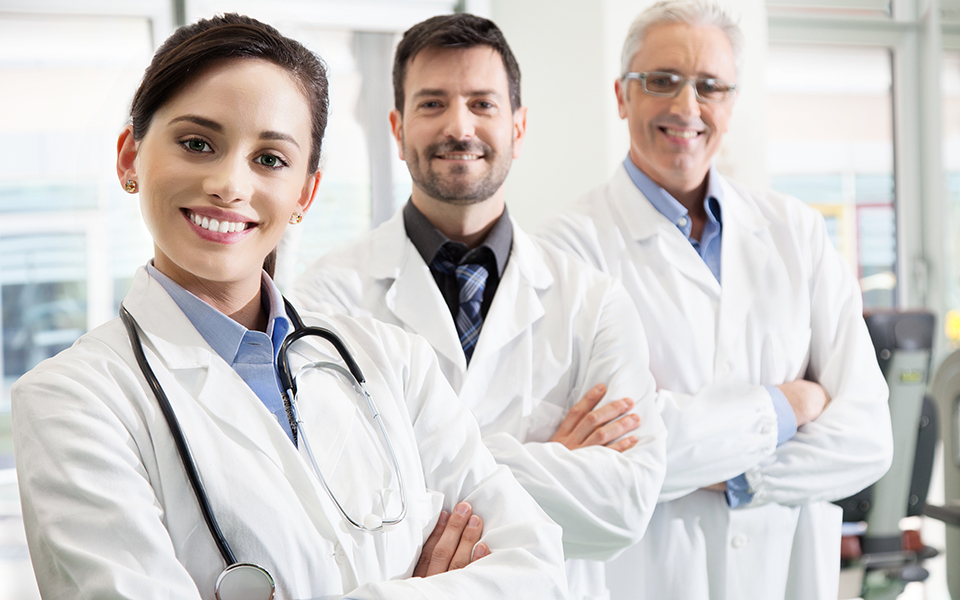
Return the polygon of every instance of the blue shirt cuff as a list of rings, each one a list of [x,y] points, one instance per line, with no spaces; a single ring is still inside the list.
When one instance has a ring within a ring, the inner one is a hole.
[[[752,501],[754,494],[750,491],[750,487],[745,475],[743,474],[727,481],[727,489],[725,493],[728,504],[731,508],[735,508],[739,506],[748,504]]]
[[[777,418],[778,433],[777,446],[781,445],[792,438],[796,433],[798,428],[795,413],[782,391],[775,386],[767,386],[766,389],[770,395]]]

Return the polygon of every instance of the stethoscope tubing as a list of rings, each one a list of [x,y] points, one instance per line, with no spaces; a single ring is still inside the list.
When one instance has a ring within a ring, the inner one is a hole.
[[[121,302],[119,311],[122,320],[129,336],[136,360],[148,384],[155,395],[178,450],[182,463],[195,494],[203,517],[222,557],[228,566],[239,563],[221,530],[212,511],[212,507],[203,487],[197,468],[171,404],[145,356],[135,320]]]

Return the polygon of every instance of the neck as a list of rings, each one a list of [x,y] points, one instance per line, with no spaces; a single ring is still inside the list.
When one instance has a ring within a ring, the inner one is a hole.
[[[484,200],[470,204],[458,204],[434,199],[424,194],[415,187],[410,199],[414,205],[430,222],[435,227],[448,238],[453,241],[461,242],[471,249],[480,245],[486,238],[491,229],[503,212],[505,206],[503,189],[502,188],[493,196]]]
[[[268,317],[267,311],[263,307],[260,274],[242,281],[230,282],[209,281],[181,269],[157,255],[154,260],[154,267],[179,285],[236,322],[248,329],[266,332]]]

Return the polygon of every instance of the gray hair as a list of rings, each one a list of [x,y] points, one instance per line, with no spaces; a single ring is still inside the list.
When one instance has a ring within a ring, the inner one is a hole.
[[[743,35],[738,22],[723,6],[708,0],[663,0],[649,7],[638,16],[632,24],[625,41],[621,57],[622,75],[630,71],[630,65],[635,54],[639,50],[648,31],[652,26],[667,23],[682,23],[690,25],[704,25],[717,27],[726,35],[731,45],[736,65],[739,65],[743,43]]]

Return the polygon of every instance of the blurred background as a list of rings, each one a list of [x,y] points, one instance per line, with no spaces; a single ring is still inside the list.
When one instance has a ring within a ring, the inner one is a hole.
[[[527,141],[507,181],[510,212],[529,230],[581,194],[605,181],[627,154],[628,133],[617,114],[613,83],[619,75],[620,48],[630,22],[651,0],[270,0],[0,0],[0,502],[0,600],[38,598],[23,539],[10,439],[9,388],[17,377],[115,314],[136,269],[153,255],[135,198],[122,192],[114,169],[116,137],[126,122],[130,99],[154,50],[177,26],[219,12],[236,11],[264,20],[318,52],[330,67],[331,111],[322,160],[324,176],[313,210],[283,243],[277,281],[283,289],[316,257],[387,219],[407,199],[411,182],[390,134],[387,115],[393,104],[391,73],[393,49],[405,28],[435,14],[463,11],[493,18],[503,30],[521,65],[523,103],[529,107]],[[960,94],[960,0],[726,0],[740,17],[746,40],[733,125],[716,163],[723,174],[753,187],[769,187],[797,196],[824,213],[833,241],[859,277],[867,309],[926,309],[938,316],[932,365],[955,349],[960,339]],[[908,585],[904,598],[948,598],[942,559],[933,559],[927,582]],[[943,526],[913,516],[929,545],[943,545]],[[930,501],[944,498],[936,474]]]

